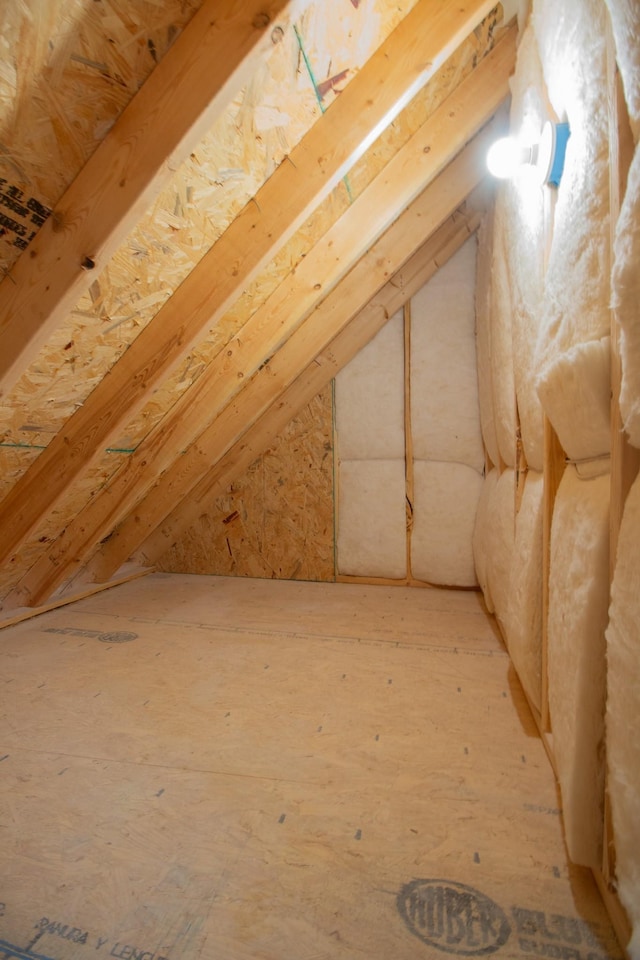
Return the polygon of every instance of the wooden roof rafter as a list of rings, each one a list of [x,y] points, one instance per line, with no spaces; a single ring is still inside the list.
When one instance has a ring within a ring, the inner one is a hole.
[[[117,362],[0,504],[1,559],[6,560],[39,524],[78,476],[86,472],[162,379],[170,373],[208,327],[212,326],[264,265],[327,194],[374,139],[493,5],[492,0],[471,0],[454,6],[433,0],[421,0],[279,168]],[[43,255],[54,263],[59,245],[72,243],[71,257],[75,283],[88,283],[86,272],[77,269],[82,229],[56,235],[52,226]],[[85,194],[84,181],[96,176],[90,162],[67,194]],[[42,265],[36,271],[36,283],[26,275],[27,308],[41,285]],[[104,203],[119,190],[115,181],[104,185]],[[62,299],[53,305],[48,323],[52,323],[62,310]],[[61,208],[78,202],[74,198],[62,201]],[[212,290],[211,275],[220,279]],[[0,309],[4,287],[0,284]],[[9,300],[15,292],[7,287]]]
[[[484,206],[481,197],[466,201],[443,222],[420,248],[293,382],[238,438],[234,444],[143,541],[145,532],[157,522],[151,503],[146,501],[116,529],[112,538],[100,548],[88,566],[85,577],[98,582],[106,581],[130,558],[140,565],[154,564],[163,553],[184,534],[215,496],[223,493],[230,483],[275,439],[291,418],[321,390],[376,334],[396,311],[401,308],[474,233],[479,226]],[[477,155],[470,149],[463,162],[468,163],[471,180],[477,167]]]
[[[178,459],[175,469],[184,486],[192,486],[211,464],[211,453],[201,446],[201,435],[219,435],[219,419],[210,424],[216,410],[223,416],[240,388],[244,393],[252,376],[272,354],[358,260],[374,240],[457,153],[496,110],[508,93],[508,79],[515,60],[515,30],[511,30],[412,138],[340,220],[250,321],[255,338],[238,339],[232,350],[224,352],[219,364],[212,364],[172,410],[170,426],[167,422],[134,454],[107,487],[101,491],[19,583],[14,598],[19,603],[40,603],[87,561],[97,545],[132,510],[154,481]],[[296,354],[275,386],[277,393],[299,373]],[[226,450],[233,444],[234,436],[225,434]],[[174,499],[182,494],[178,483],[173,494]],[[189,468],[200,471],[194,481]],[[290,314],[295,319],[286,326]],[[187,442],[192,444],[182,456]]]
[[[3,347],[0,357],[0,394],[6,394],[60,321],[67,315],[170,176],[217,119],[250,76],[271,44],[278,18],[301,11],[309,0],[245,0],[222,7],[217,0],[206,0],[115,123],[55,207],[31,244],[0,284],[0,331]]]

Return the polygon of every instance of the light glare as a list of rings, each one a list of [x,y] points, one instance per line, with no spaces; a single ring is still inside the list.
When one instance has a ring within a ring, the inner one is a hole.
[[[521,156],[522,152],[514,137],[506,137],[498,140],[492,144],[487,154],[487,166],[491,174],[497,178],[502,179],[506,179],[513,176],[521,162]]]

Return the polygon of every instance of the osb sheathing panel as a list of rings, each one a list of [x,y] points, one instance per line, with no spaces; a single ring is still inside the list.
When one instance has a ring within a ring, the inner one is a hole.
[[[198,521],[157,563],[158,569],[171,572],[328,581],[334,579],[333,448],[332,439],[332,393],[330,385],[301,411],[261,456],[229,488],[225,494],[212,501]]]
[[[304,16],[296,30],[288,28],[249,83],[179,169],[148,212],[53,337],[9,397],[7,407],[18,405],[29,410],[29,421],[57,431],[176,288],[321,113],[320,105],[301,49],[321,21],[325,24],[320,34],[329,47],[321,62],[329,57],[347,82],[414,4],[407,0],[386,11],[384,0],[357,9],[347,0],[329,0]],[[168,402],[175,400],[176,383],[184,390],[202,368],[197,356],[189,362],[188,377],[181,371],[168,393]],[[229,339],[235,329],[225,324],[204,354],[206,358]],[[8,409],[0,409],[3,422],[10,424],[12,441],[24,439],[13,434],[20,428]],[[138,421],[137,440],[149,429],[147,415]],[[324,109],[338,93],[329,86],[322,101]],[[75,35],[72,28],[66,45],[75,51]],[[83,103],[83,91],[74,90],[69,96]],[[42,377],[53,387],[42,395]],[[100,7],[106,0],[90,0]],[[290,257],[285,261],[287,271],[292,265]],[[89,153],[98,143],[92,138]],[[283,274],[276,270],[276,284]],[[311,67],[312,50],[306,57]],[[144,29],[139,36],[145,45]],[[47,444],[46,436],[36,442]]]
[[[282,280],[302,259],[308,251],[382,170],[392,157],[471,70],[477,61],[490,47],[495,27],[495,17],[490,17],[453,55],[424,89],[400,115],[275,257],[230,309],[205,340],[195,348],[180,369],[154,396],[141,413],[126,429],[126,438],[137,442],[151,426],[157,423],[168,407],[223,347],[277,287]]]
[[[22,378],[8,400],[7,406],[19,405],[28,410],[29,420],[56,432],[160,308],[266,178],[268,161],[261,146],[270,139],[266,132],[257,138],[251,119],[257,100],[249,101],[256,79],[237,97],[209,134],[179,169],[148,212],[95,281]],[[274,47],[269,62],[259,69],[263,97],[276,96],[283,85],[295,82],[296,60],[292,46],[296,38],[290,30],[291,37]],[[277,159],[270,150],[268,173],[281,160],[285,150],[279,145]],[[2,420],[19,430],[8,409]],[[249,158],[249,140],[253,143],[253,156]]]
[[[50,209],[56,203],[132,97],[200,5],[201,0],[163,0],[162,4],[143,0],[26,0],[3,3],[0,13],[0,176],[3,195],[11,187],[22,192],[25,201],[31,198]],[[7,269],[21,252],[14,244],[17,232],[9,227],[0,238],[0,268]],[[3,203],[1,208],[18,223],[33,228],[32,218]]]
[[[360,194],[399,148],[471,70],[477,60],[491,45],[496,22],[493,15],[478,29],[445,64],[434,79],[385,132],[319,209],[283,249],[280,255],[258,278],[224,318],[224,324],[229,324],[229,334],[240,327],[259,303],[263,302],[285,273],[295,265],[317,238],[325,232],[355,196]],[[300,542],[297,524],[269,545],[272,555],[265,566],[255,525],[250,531],[245,528],[246,514],[234,504],[235,495],[231,493],[216,502],[215,512],[205,515],[160,562],[161,569],[177,572],[219,573],[261,576],[295,576],[308,579],[326,579],[334,576],[332,546],[329,566],[324,545],[320,556],[307,559],[306,552],[312,549],[309,542],[304,546],[305,559],[298,558],[291,564],[288,553],[292,545]],[[261,488],[262,457],[232,489],[243,498],[247,489],[251,489],[251,501],[259,516],[261,508],[256,498]],[[297,458],[279,460],[278,489],[289,491],[297,488],[299,466]],[[217,337],[212,337],[196,352],[201,363],[223,345]],[[322,452],[320,444],[322,433],[308,434],[317,438],[316,462]],[[297,500],[283,497],[279,507],[288,509]],[[329,475],[330,486],[327,503],[333,505],[333,476]],[[150,422],[153,417],[150,403],[143,412]],[[318,537],[325,524],[314,522]],[[135,428],[130,426],[126,435],[135,435]],[[224,520],[230,516],[234,517],[223,528]],[[161,390],[152,402],[157,404]],[[283,559],[276,560],[279,550]],[[221,334],[221,324],[215,334]]]
[[[123,443],[136,444],[160,419],[185,388],[193,382],[206,364],[215,356],[277,287],[282,280],[301,260],[309,250],[381,171],[394,154],[410,137],[472,68],[477,58],[488,49],[494,26],[494,18],[490,18],[442,68],[434,79],[379,139],[345,178],[309,218],[268,266],[247,289],[204,340],[191,353],[179,370],[154,396],[141,413],[126,429]]]
[[[4,432],[3,443],[11,444],[11,478],[14,483],[34,458],[34,451],[46,445],[257,189],[318,116],[321,109],[311,75],[323,94],[323,110],[413,5],[409,0],[386,10],[382,0],[356,8],[347,0],[332,0],[309,9],[295,30],[287,29],[265,64],[182,166],[143,219],[22,378],[0,410]],[[112,444],[115,451],[132,450],[163,417],[209,362],[378,172],[491,45],[497,17],[491,16],[469,39],[296,234],[203,341],[193,351]],[[11,566],[15,580],[24,572],[56,529],[50,522],[38,530]],[[97,484],[93,480],[71,485],[58,518],[76,516]],[[90,474],[104,484],[123,460],[107,451]],[[327,43],[330,57],[320,48]],[[91,0],[98,6],[106,0]]]

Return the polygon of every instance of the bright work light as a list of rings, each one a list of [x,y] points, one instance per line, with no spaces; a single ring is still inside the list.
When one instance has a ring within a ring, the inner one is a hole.
[[[528,145],[520,143],[515,137],[505,137],[495,142],[490,148],[487,155],[487,166],[491,174],[500,180],[514,177],[523,165],[531,165],[537,173],[540,183],[548,183],[558,186],[563,172],[566,148],[570,134],[569,123],[554,124],[547,120],[544,125],[538,143]]]

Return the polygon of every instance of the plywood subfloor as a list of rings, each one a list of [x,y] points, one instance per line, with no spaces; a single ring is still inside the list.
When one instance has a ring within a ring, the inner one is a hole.
[[[429,960],[446,956],[547,957],[592,960],[621,955],[590,875],[567,866],[553,776],[509,662],[476,593],[154,574],[0,632],[0,680],[3,714],[0,748],[0,958],[167,960]]]

